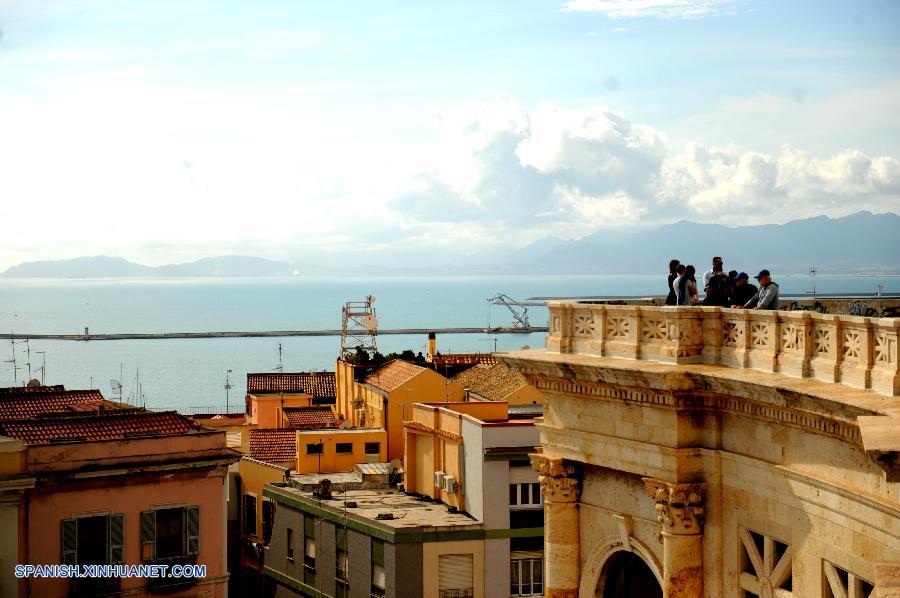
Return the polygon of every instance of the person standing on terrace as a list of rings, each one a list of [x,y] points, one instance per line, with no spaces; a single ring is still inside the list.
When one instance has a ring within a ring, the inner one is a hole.
[[[715,274],[717,270],[724,270],[724,262],[723,258],[719,256],[712,257],[712,268],[703,273],[702,280],[704,293],[708,293],[707,288],[711,279]]]
[[[695,276],[695,269],[693,265],[687,265],[682,273],[674,280],[673,285],[676,295],[676,305],[692,305],[697,304],[698,300]]]
[[[676,305],[676,294],[673,286],[673,282],[679,276],[678,270],[680,265],[680,261],[676,259],[672,259],[669,263],[669,273],[667,281],[668,283],[668,294],[664,305]]]
[[[757,292],[743,307],[759,310],[779,310],[779,285],[772,280],[769,270],[764,269],[759,272],[755,278],[759,281],[760,287]],[[736,305],[732,307],[741,307]]]

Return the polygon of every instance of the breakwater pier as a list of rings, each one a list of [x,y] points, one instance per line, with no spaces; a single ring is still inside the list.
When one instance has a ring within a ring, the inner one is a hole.
[[[91,333],[86,327],[83,334],[67,334],[9,333],[0,333],[0,339],[19,340],[61,340],[84,341],[138,340],[222,338],[296,337],[341,336],[342,329],[308,330],[240,331],[181,332],[141,333]],[[423,335],[432,332],[440,334],[523,334],[548,332],[548,326],[532,326],[528,327],[498,327],[494,328],[478,327],[414,328],[382,329],[377,331],[377,335]]]

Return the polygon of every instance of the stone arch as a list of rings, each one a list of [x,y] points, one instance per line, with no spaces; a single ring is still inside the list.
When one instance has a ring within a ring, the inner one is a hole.
[[[625,542],[622,535],[616,534],[602,539],[585,561],[579,588],[579,595],[586,598],[594,596],[605,565],[617,552],[630,552],[640,557],[653,573],[661,587],[663,586],[662,569],[661,565],[650,549],[640,541],[629,535]]]

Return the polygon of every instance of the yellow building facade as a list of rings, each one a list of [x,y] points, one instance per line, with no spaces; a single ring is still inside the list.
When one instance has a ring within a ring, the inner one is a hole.
[[[387,437],[384,429],[361,428],[357,429],[297,430],[297,449],[296,474],[343,472],[351,472],[356,464],[371,462],[387,462]]]

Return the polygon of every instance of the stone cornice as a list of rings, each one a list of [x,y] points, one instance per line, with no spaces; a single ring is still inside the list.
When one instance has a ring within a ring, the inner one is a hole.
[[[655,509],[657,513],[657,521],[662,524],[664,532],[677,535],[702,534],[705,512],[706,483],[672,483],[652,478],[643,478],[647,493],[655,502]]]

